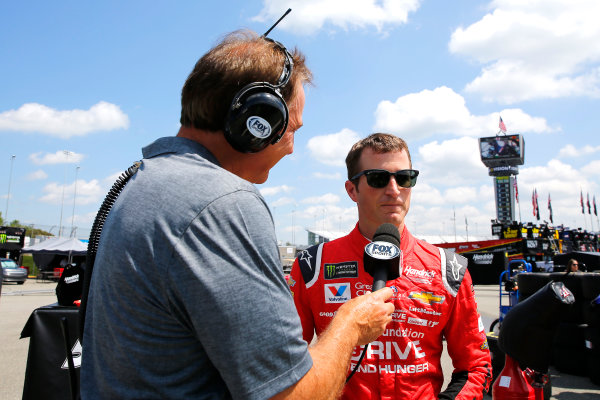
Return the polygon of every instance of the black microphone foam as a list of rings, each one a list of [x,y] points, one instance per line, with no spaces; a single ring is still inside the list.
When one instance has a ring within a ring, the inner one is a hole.
[[[400,245],[400,237],[398,228],[394,225],[390,223],[384,223],[378,227],[378,228],[375,232],[373,237],[373,241],[383,241],[391,243],[399,247]]]
[[[397,227],[390,223],[385,223],[380,225],[373,236],[373,241],[365,247],[363,262],[365,270],[374,278],[373,283],[372,291],[378,290],[384,287],[389,279],[393,279],[399,275],[400,261],[400,235]]]

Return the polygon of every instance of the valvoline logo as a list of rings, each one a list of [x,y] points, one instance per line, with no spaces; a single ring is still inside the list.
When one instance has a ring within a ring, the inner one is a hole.
[[[387,260],[392,259],[399,256],[400,250],[397,246],[391,243],[387,242],[380,241],[376,241],[368,244],[365,248],[365,252],[369,255],[374,258]]]
[[[324,287],[325,303],[343,303],[351,299],[351,294],[350,283],[337,283],[333,284],[325,284]]]

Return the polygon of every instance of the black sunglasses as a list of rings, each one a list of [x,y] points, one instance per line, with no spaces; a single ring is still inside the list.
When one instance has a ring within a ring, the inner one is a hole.
[[[374,188],[383,188],[387,186],[390,180],[390,176],[393,175],[398,185],[404,188],[410,188],[415,186],[419,172],[418,170],[408,169],[392,172],[380,169],[372,169],[368,170],[365,170],[357,174],[350,179],[350,181],[354,181],[360,178],[360,176],[365,175],[367,180],[368,185]]]

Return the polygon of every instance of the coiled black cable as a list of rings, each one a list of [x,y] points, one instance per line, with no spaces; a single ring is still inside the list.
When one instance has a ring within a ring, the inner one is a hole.
[[[88,296],[93,270],[96,255],[103,227],[108,215],[114,204],[117,198],[129,180],[138,170],[142,161],[137,161],[119,176],[109,191],[100,207],[93,224],[89,239],[86,257],[86,267],[84,273],[84,278],[81,302],[79,312],[79,322],[80,342],[83,342],[83,335]]]
[[[351,372],[346,379],[346,383],[351,379],[358,369],[367,351],[370,344],[371,343],[369,343],[365,345],[359,359]]]

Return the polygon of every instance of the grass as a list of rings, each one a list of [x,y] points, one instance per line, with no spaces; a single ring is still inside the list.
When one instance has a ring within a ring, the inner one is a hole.
[[[27,267],[28,267],[29,271],[28,277],[31,278],[37,277],[39,270],[37,266],[36,266],[34,262],[33,257],[31,254],[23,254],[22,256],[21,265]]]

